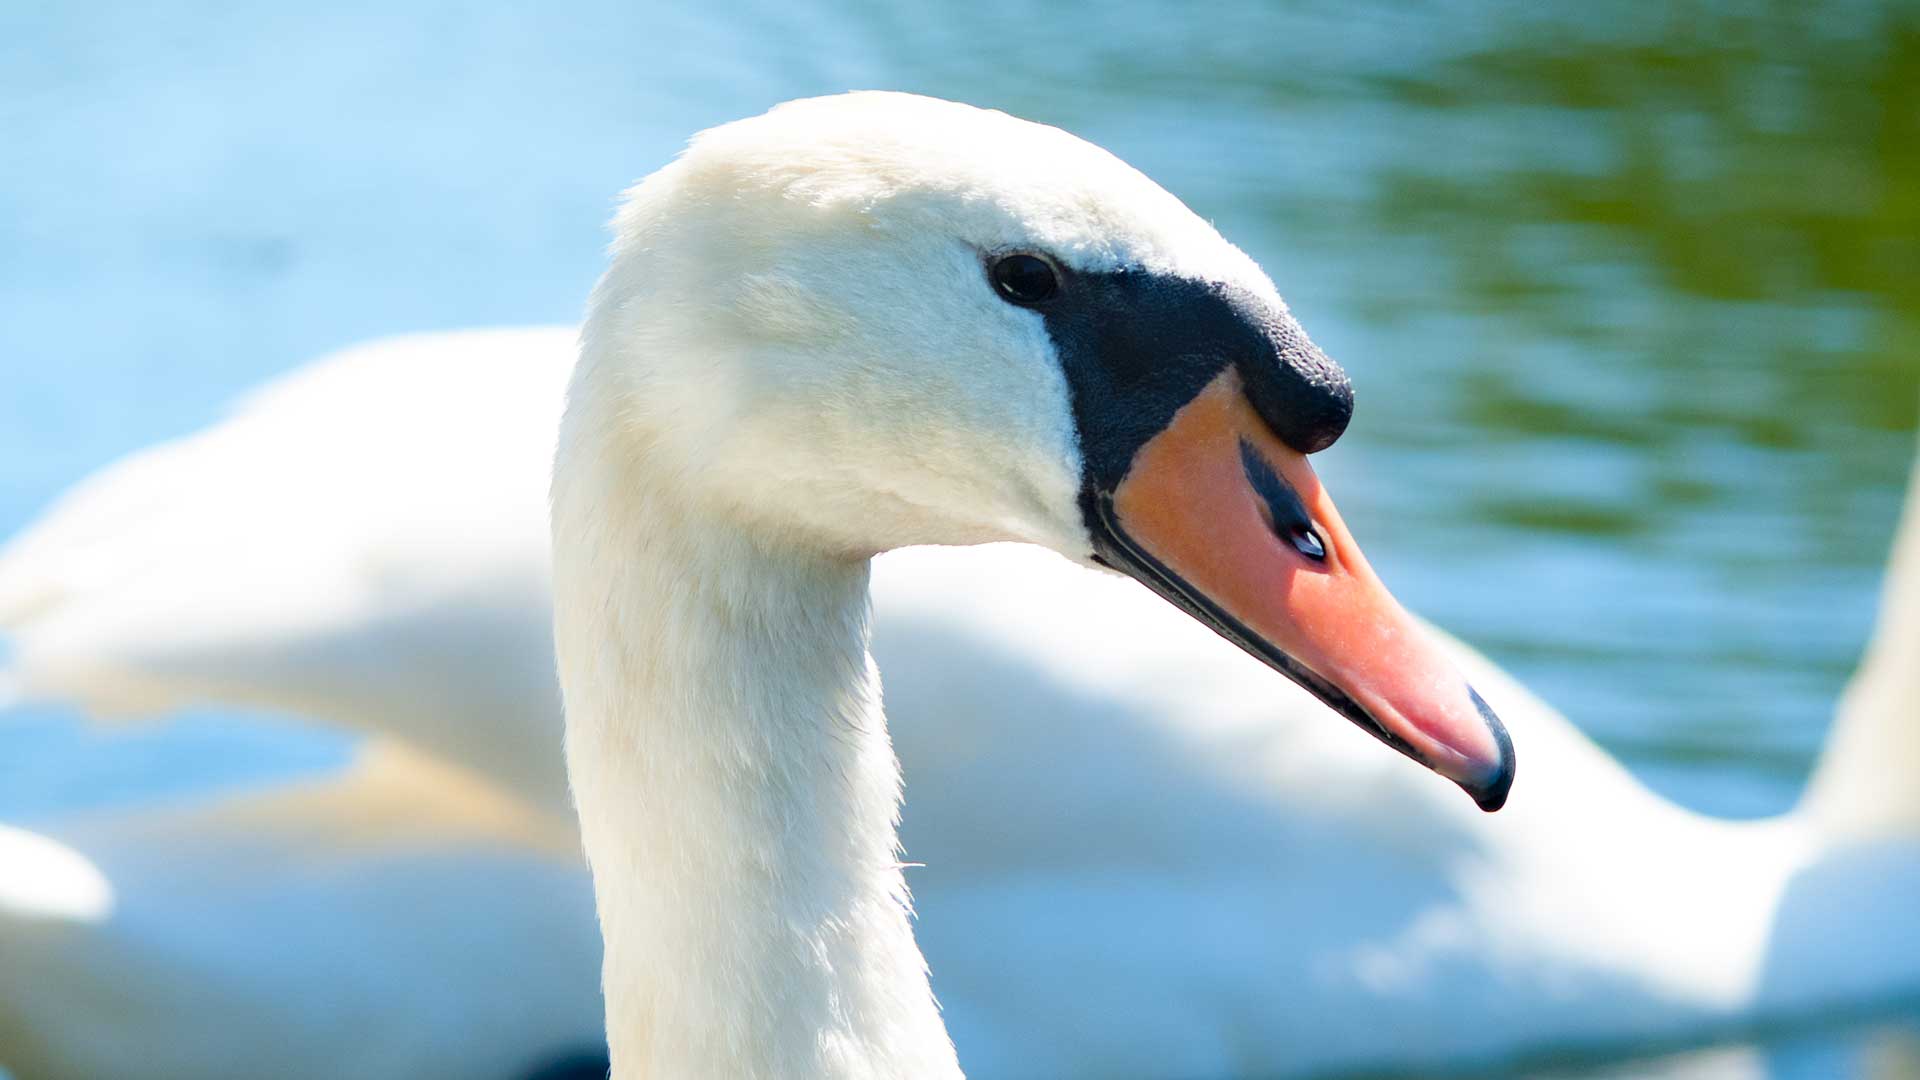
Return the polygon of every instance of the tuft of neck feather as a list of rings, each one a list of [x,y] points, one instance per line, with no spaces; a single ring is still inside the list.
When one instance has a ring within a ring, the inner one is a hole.
[[[1920,835],[1920,462],[1917,458],[1905,509],[1888,566],[1875,633],[1862,662],[1841,701],[1833,730],[1804,800],[1803,808],[1830,838],[1839,841],[1867,841],[1889,837]]]
[[[780,546],[711,510],[667,470],[648,470],[645,447],[621,425],[619,404],[584,360],[562,432],[553,493],[557,649],[566,708],[566,754],[607,947],[603,974],[614,1077],[958,1078],[959,1070],[913,936],[897,841],[900,778],[882,713],[868,642],[868,562]]]

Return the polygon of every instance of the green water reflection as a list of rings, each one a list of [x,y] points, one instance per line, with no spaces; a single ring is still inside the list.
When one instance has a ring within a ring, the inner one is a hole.
[[[1722,811],[1784,806],[1822,734],[1827,706],[1853,663],[1910,453],[1920,376],[1920,7],[1891,5],[1749,6],[1698,3],[1521,14],[1516,9],[1415,10],[1377,4],[1354,16],[1409,47],[1289,64],[1269,81],[1243,130],[1306,131],[1270,140],[1263,167],[1223,193],[1311,327],[1323,307],[1349,319],[1339,351],[1360,378],[1363,411],[1349,452],[1367,475],[1348,495],[1400,564],[1411,563],[1418,605],[1489,648],[1662,783],[1666,763],[1747,771],[1756,787],[1662,785]],[[1332,276],[1301,289],[1290,265]]]

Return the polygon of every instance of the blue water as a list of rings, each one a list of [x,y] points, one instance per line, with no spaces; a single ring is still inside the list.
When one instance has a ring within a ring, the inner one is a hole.
[[[1920,25],[1907,7],[1857,3],[1750,18],[1713,4],[1572,9],[1553,15],[1462,3],[1039,7],[992,0],[937,13],[877,2],[571,7],[566,12],[351,2],[308,13],[268,6],[11,3],[0,8],[0,531],[9,534],[81,475],[125,452],[209,422],[235,394],[330,348],[390,331],[573,319],[596,272],[613,193],[667,159],[689,132],[800,95],[883,85],[969,100],[1066,126],[1119,152],[1187,200],[1265,264],[1307,327],[1354,374],[1362,404],[1352,432],[1322,465],[1379,569],[1409,604],[1483,648],[1579,721],[1662,792],[1716,814],[1758,815],[1789,806],[1824,735],[1831,704],[1871,626],[1877,576],[1912,452],[1920,357]],[[313,769],[341,760],[344,742],[280,721],[195,714],[152,727],[103,731],[49,710],[0,717],[0,818],[14,820]],[[1902,1028],[1869,1024],[1735,1048],[1779,1078],[1851,1076]]]

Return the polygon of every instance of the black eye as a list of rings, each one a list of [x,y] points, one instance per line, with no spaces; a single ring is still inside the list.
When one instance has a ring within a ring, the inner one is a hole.
[[[1050,298],[1057,292],[1058,284],[1054,268],[1044,260],[1031,254],[1010,254],[996,259],[992,264],[989,272],[995,286],[1004,298],[1014,303],[1025,305],[1037,304]]]

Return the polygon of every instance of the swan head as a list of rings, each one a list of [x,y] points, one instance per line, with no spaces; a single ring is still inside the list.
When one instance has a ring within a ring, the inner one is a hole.
[[[802,100],[698,135],[681,157],[630,190],[616,219],[611,263],[590,304],[567,427],[592,424],[605,452],[645,462],[636,474],[771,542],[857,557],[905,545],[1026,541],[1132,576],[1308,689],[1385,742],[1461,785],[1487,810],[1503,803],[1514,771],[1512,750],[1501,724],[1374,576],[1306,459],[1341,436],[1354,404],[1346,374],[1311,343],[1260,268],[1175,197],[1106,151],[1057,129],[954,103],[890,92]]]

